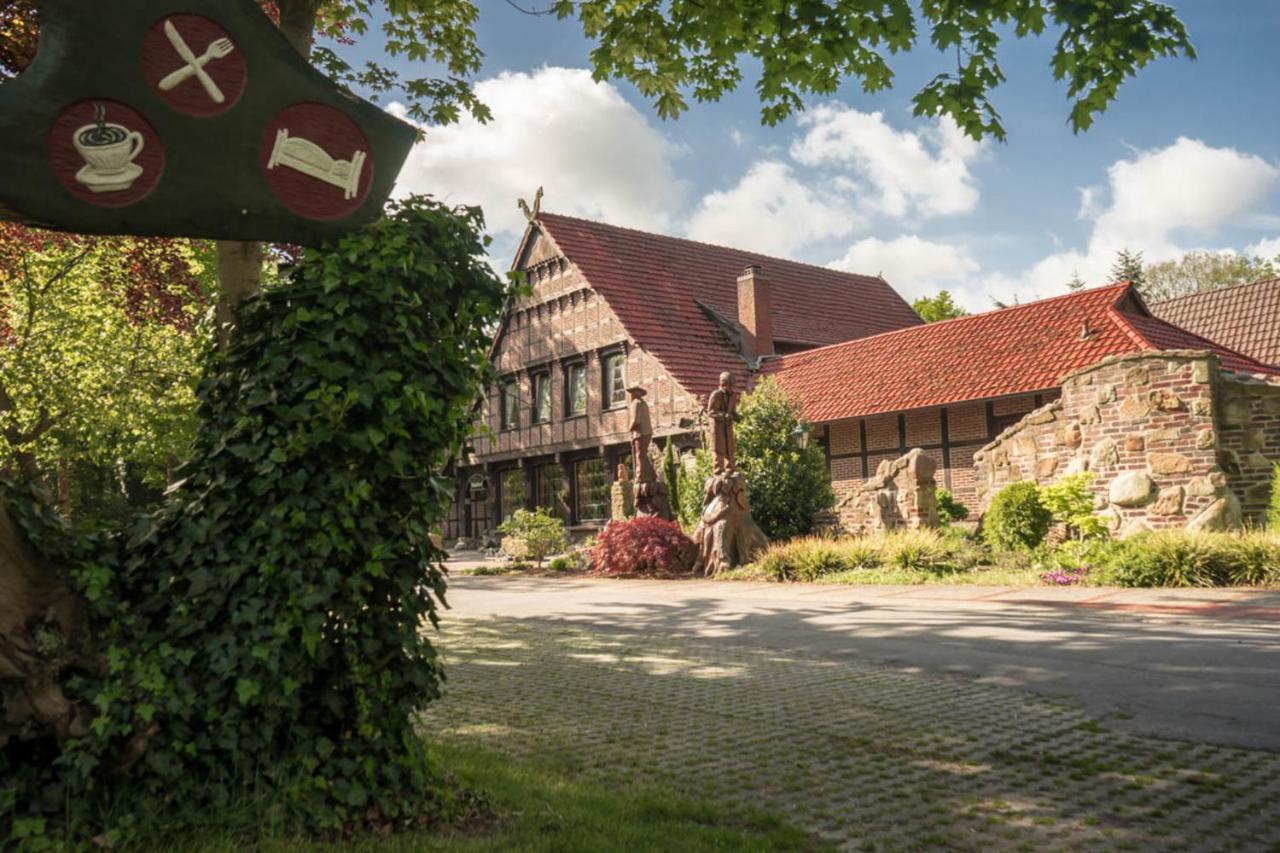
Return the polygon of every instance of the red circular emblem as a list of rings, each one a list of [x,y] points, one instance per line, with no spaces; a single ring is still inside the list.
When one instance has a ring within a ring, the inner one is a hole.
[[[148,195],[156,186],[164,170],[165,158],[163,143],[155,130],[138,111],[120,102],[104,99],[80,101],[63,111],[51,126],[47,147],[50,166],[65,188],[80,200],[103,207],[123,207],[134,203]]]
[[[273,192],[289,210],[306,218],[318,220],[335,220],[349,215],[358,209],[365,199],[372,184],[374,164],[368,141],[357,125],[338,109],[316,103],[301,103],[286,108],[269,123],[261,140],[260,161],[267,182]]]
[[[196,14],[173,14],[151,25],[144,38],[141,57],[143,74],[157,95],[177,111],[191,116],[204,117],[220,114],[235,104],[244,90],[247,78],[247,68],[243,54],[224,29],[212,20]]]

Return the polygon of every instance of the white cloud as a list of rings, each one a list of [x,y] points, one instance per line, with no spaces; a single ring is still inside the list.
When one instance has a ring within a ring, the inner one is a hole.
[[[769,254],[789,256],[802,247],[825,239],[848,236],[862,221],[845,193],[818,190],[799,180],[788,165],[777,161],[762,161],[754,164],[734,188],[706,195],[692,213],[687,231],[693,239],[733,246]]]
[[[397,183],[396,193],[425,192],[450,202],[482,205],[490,231],[510,236],[522,232],[525,222],[515,203],[519,196],[531,201],[537,185],[546,187],[546,209],[650,230],[669,231],[674,227],[674,213],[684,206],[687,186],[676,174],[672,162],[682,154],[645,116],[628,104],[611,84],[594,82],[587,70],[550,67],[531,73],[504,73],[476,84],[476,95],[492,109],[493,119],[486,125],[467,117],[455,125],[428,129],[424,140],[414,147]]]
[[[944,289],[963,287],[979,270],[979,265],[966,248],[949,244],[925,240],[916,235],[903,235],[887,241],[876,238],[868,238],[855,242],[841,258],[828,265],[832,268],[871,275],[879,273],[905,298],[909,300]]]
[[[1077,187],[1080,198],[1080,204],[1075,217],[1079,220],[1088,220],[1096,218],[1101,212],[1100,198],[1102,188],[1095,186]]]
[[[881,112],[867,114],[834,101],[802,115],[798,121],[805,132],[793,140],[785,157],[776,151],[753,163],[734,187],[706,194],[691,213],[686,232],[695,239],[728,244],[789,256],[817,243],[848,236],[877,217],[924,218],[972,211],[980,198],[968,165],[982,152],[982,146],[964,136],[950,120],[929,123],[916,132],[892,129]],[[743,137],[734,129],[729,136],[736,143]]]
[[[968,165],[982,152],[982,145],[965,136],[949,118],[915,132],[894,130],[880,112],[866,113],[835,103],[809,111],[799,118],[799,125],[809,128],[803,137],[794,141],[789,152],[798,163],[814,167],[835,167],[847,170],[856,181],[869,187],[863,199],[874,212],[896,217],[914,216],[929,217],[969,212],[976,208],[980,197]]]
[[[1024,291],[1037,298],[1066,291],[1066,284],[1077,271],[1091,286],[1108,282],[1117,250],[1141,251],[1147,263],[1174,258],[1193,248],[1205,248],[1199,241],[1210,238],[1220,228],[1239,221],[1280,185],[1280,169],[1257,156],[1226,147],[1216,148],[1198,140],[1181,137],[1165,148],[1136,151],[1132,157],[1117,161],[1108,168],[1107,202],[1103,205],[1095,188],[1081,189],[1081,213],[1094,222],[1086,247],[1048,255],[1020,277]]]
[[[1153,254],[1167,254],[1173,247],[1172,239],[1180,233],[1209,234],[1226,222],[1252,208],[1275,188],[1280,171],[1259,157],[1229,148],[1214,148],[1201,141],[1181,137],[1171,146],[1156,150],[1140,152],[1133,159],[1116,161],[1108,170],[1111,205],[1097,220],[1091,242],[1117,248],[1128,246]]]
[[[1252,256],[1257,256],[1266,259],[1273,259],[1280,258],[1280,237],[1269,239],[1265,239],[1249,246],[1246,249],[1246,254]]]

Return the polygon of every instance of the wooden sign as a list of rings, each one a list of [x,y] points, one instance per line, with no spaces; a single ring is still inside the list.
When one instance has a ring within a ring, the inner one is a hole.
[[[417,134],[414,128],[336,86],[299,56],[252,0],[43,0],[39,5],[41,28],[38,54],[24,74],[0,86],[0,217],[48,228],[85,233],[262,240],[312,244],[377,218]]]

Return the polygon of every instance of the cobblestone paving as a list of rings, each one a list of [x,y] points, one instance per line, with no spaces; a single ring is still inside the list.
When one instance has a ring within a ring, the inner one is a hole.
[[[430,708],[424,723],[435,736],[477,743],[513,754],[547,756],[604,785],[641,780],[709,797],[733,807],[754,807],[779,814],[838,848],[855,850],[950,849],[970,850],[1155,849],[1280,851],[1280,754],[1156,739],[1119,732],[1073,708],[1015,690],[868,663],[833,661],[691,639],[628,636],[512,620],[453,619],[439,638],[449,677],[445,698]]]

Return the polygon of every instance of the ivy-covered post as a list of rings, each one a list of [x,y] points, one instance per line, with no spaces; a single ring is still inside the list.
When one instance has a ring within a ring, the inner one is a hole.
[[[96,710],[86,731],[32,762],[4,743],[0,764],[1,837],[21,819],[25,828],[55,823],[54,837],[82,840],[110,831],[127,835],[137,815],[163,814],[172,832],[184,820],[241,803],[291,831],[344,832],[413,824],[440,809],[443,784],[425,759],[415,723],[417,711],[439,695],[443,667],[424,629],[438,622],[446,581],[430,532],[445,517],[453,491],[444,471],[473,429],[473,404],[489,374],[487,333],[500,313],[506,291],[484,262],[479,209],[450,210],[428,199],[412,198],[391,205],[387,217],[305,256],[291,283],[245,303],[227,349],[210,351],[190,459],[160,510],[92,553],[81,553],[69,575],[89,602],[107,665],[104,674],[80,667],[67,699]]]

